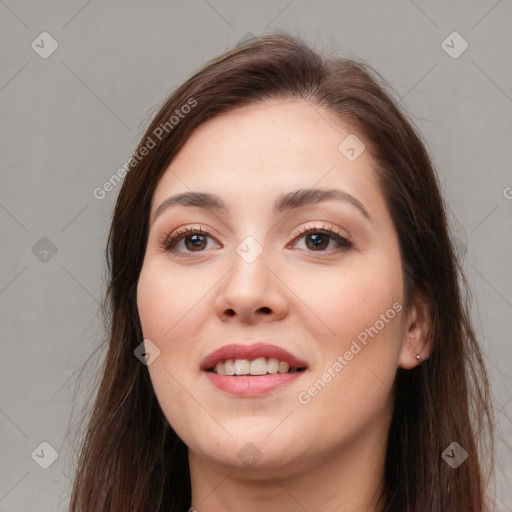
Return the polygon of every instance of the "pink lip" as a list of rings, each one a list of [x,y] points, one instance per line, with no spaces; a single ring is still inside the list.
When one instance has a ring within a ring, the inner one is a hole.
[[[208,355],[203,361],[201,365],[201,370],[208,370],[214,367],[218,362],[230,359],[244,359],[253,360],[259,357],[273,357],[281,361],[287,362],[291,367],[298,368],[303,368],[307,367],[307,363],[301,360],[285,350],[277,346],[264,343],[255,343],[250,345],[230,344],[224,346]]]
[[[217,388],[234,395],[245,396],[257,396],[262,395],[278,387],[286,384],[300,377],[305,372],[299,372],[284,374],[268,374],[260,376],[232,376],[220,375],[213,372],[203,372],[213,385],[214,384]]]
[[[259,396],[299,378],[304,372],[298,372],[283,374],[268,374],[260,376],[232,376],[220,375],[209,370],[213,368],[218,362],[230,359],[244,359],[253,360],[259,357],[273,357],[281,361],[287,362],[292,368],[307,368],[307,363],[281,348],[274,345],[263,343],[256,343],[249,345],[231,344],[224,346],[208,355],[201,364],[201,369],[209,380],[218,388],[228,393],[240,396]]]

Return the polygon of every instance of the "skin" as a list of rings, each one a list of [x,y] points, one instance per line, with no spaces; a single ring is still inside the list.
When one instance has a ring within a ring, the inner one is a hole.
[[[156,396],[169,423],[188,446],[192,486],[192,507],[199,512],[251,511],[379,511],[384,504],[376,499],[382,488],[386,442],[393,408],[393,387],[397,367],[411,368],[418,364],[415,354],[428,358],[428,308],[418,297],[406,308],[397,234],[378,183],[369,150],[350,162],[337,147],[353,131],[334,116],[299,99],[267,101],[225,113],[201,125],[178,153],[156,188],[152,202],[149,237],[137,292],[138,307],[144,336],[157,346],[161,353],[148,367]],[[231,396],[215,387],[200,369],[202,359],[227,343],[249,344],[258,340],[278,345],[309,363],[306,371],[290,383],[258,397]],[[276,214],[271,209],[278,195],[302,188],[338,188],[358,199],[369,213],[370,221],[350,202],[331,200]],[[171,195],[192,191],[217,193],[227,204],[229,212],[180,205],[167,208],[155,218],[156,208]],[[397,304],[403,306],[356,355],[337,372],[332,367],[358,337]],[[201,228],[210,234],[196,251],[189,237],[179,241],[174,253],[162,248],[166,236],[181,227]],[[296,231],[311,227],[337,231],[352,241],[353,248],[342,251],[334,238],[325,237],[320,249]],[[254,262],[248,264],[235,250],[248,235],[254,238],[264,250]],[[305,404],[297,399],[331,367],[331,380]],[[241,449],[261,458],[251,465],[237,455]]]

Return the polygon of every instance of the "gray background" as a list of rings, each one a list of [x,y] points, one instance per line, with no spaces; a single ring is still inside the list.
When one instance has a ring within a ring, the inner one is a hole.
[[[497,497],[501,510],[512,511],[512,467],[512,454],[503,441],[512,446],[512,346],[510,333],[512,325],[511,235],[512,229],[511,117],[512,113],[512,1],[426,1],[249,1],[207,0],[157,2],[71,1],[28,1],[0,0],[0,84],[1,134],[0,225],[2,230],[0,280],[1,348],[0,367],[0,512],[65,511],[71,486],[69,420],[79,411],[90,385],[74,389],[79,370],[104,335],[99,305],[104,292],[104,249],[110,215],[119,186],[100,202],[92,194],[129,158],[152,113],[169,92],[205,62],[246,37],[282,28],[316,45],[365,60],[389,80],[424,135],[436,161],[449,205],[457,244],[474,291],[474,319],[484,347],[497,401],[497,419],[502,427],[496,450],[499,457]],[[52,48],[44,30],[58,42],[57,51],[43,59],[30,45],[35,40],[41,53]],[[50,450],[41,443],[48,442],[60,455],[47,470],[35,461],[49,462]],[[452,57],[463,49],[463,40],[453,36],[442,43],[455,30],[470,46],[457,58]]]

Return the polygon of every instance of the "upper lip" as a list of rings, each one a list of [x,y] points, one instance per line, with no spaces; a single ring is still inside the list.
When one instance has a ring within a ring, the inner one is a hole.
[[[253,360],[259,357],[273,357],[281,361],[286,362],[293,368],[303,368],[307,367],[307,363],[292,354],[286,350],[275,345],[264,343],[254,343],[249,345],[235,344],[228,344],[214,351],[204,358],[201,365],[201,370],[210,370],[219,362],[225,361],[229,359],[242,359]]]

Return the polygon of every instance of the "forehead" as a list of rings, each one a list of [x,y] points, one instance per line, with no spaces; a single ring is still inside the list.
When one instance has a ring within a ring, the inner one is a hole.
[[[368,151],[363,150],[364,139],[334,115],[303,100],[286,99],[268,101],[236,109],[220,115],[204,123],[197,128],[174,159],[160,181],[154,195],[153,210],[171,194],[190,191],[211,192],[224,197],[228,205],[234,202],[263,204],[288,191],[301,188],[340,188],[364,202],[378,203],[380,192],[373,169],[374,163]],[[352,146],[354,151],[347,153],[348,146]]]
[[[313,159],[321,163],[342,156],[338,148],[340,143],[352,133],[348,126],[332,114],[303,100],[291,99],[267,101],[239,108],[220,115],[204,123],[198,127],[177,156],[174,163],[178,164],[185,159],[197,161],[213,158],[217,161],[234,160],[248,160],[251,156],[251,167],[274,162],[308,162]]]

